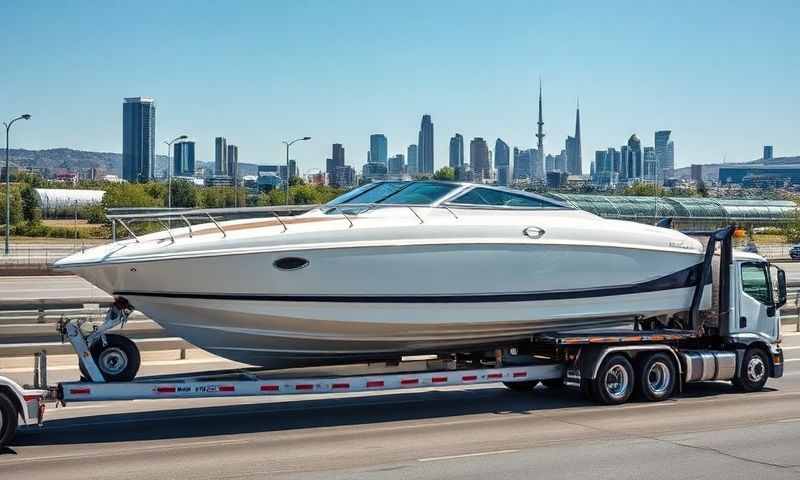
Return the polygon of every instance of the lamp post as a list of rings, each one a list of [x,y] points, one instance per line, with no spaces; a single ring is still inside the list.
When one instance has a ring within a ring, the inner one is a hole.
[[[5,180],[6,200],[5,239],[5,246],[4,253],[7,257],[10,253],[9,243],[10,235],[10,174],[9,151],[9,135],[10,129],[14,122],[21,119],[28,120],[31,118],[31,114],[24,114],[4,123],[6,130],[6,139],[5,162],[6,176]]]
[[[172,140],[163,142],[168,146],[168,209],[172,210],[171,209],[172,205],[171,196],[171,188],[172,168],[172,164],[171,155],[172,145],[179,140],[183,140],[189,137],[186,135],[180,135]]]
[[[285,204],[288,208],[289,202],[289,180],[290,176],[289,163],[289,149],[291,145],[299,141],[306,141],[311,139],[311,137],[307,136],[306,137],[298,138],[291,141],[287,141],[281,142],[286,145],[286,169],[287,167],[286,176],[285,190],[286,200]]]

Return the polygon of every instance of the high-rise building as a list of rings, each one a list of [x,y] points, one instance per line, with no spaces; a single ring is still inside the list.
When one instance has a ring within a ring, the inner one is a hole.
[[[449,149],[449,166],[455,169],[463,166],[464,162],[464,147],[463,136],[457,132],[450,140]]]
[[[657,181],[661,174],[658,164],[655,148],[653,147],[644,147],[643,152],[643,178],[649,181]]]
[[[626,164],[627,179],[629,180],[642,179],[643,175],[643,162],[641,142],[636,134],[633,134],[630,138],[627,145],[627,158],[623,158]]]
[[[227,142],[225,137],[215,137],[215,175],[228,175],[227,166]]]
[[[579,148],[578,143],[576,138],[572,136],[568,136],[565,142],[566,160],[566,172],[570,174],[575,174],[574,172],[578,163],[578,156]]]
[[[532,177],[532,173],[534,169],[534,165],[536,161],[537,151],[536,149],[520,149],[516,147],[513,150],[513,180],[528,179],[529,181]]]
[[[337,166],[333,174],[333,185],[341,188],[345,188],[353,186],[356,182],[356,177],[354,167],[347,165]]]
[[[418,136],[418,173],[422,175],[432,175],[434,171],[434,126],[431,120],[431,116],[427,114],[422,116],[421,125]]]
[[[627,144],[620,147],[620,156],[621,160],[620,175],[620,180],[626,181],[633,176],[629,172],[628,158],[629,153]]]
[[[474,177],[474,181],[480,183],[482,180],[491,178],[491,164],[489,158],[488,146],[485,140],[480,137],[475,137],[470,143],[470,165]]]
[[[345,148],[340,144],[336,143],[332,145],[332,158],[328,158],[326,161],[326,174],[329,184],[335,186],[343,186],[338,183],[336,170],[345,166]]]
[[[765,162],[773,159],[773,146],[769,145],[765,145],[763,148],[763,159]]]
[[[381,163],[385,165],[387,164],[388,154],[388,144],[387,137],[383,134],[372,134],[370,137],[370,162],[375,163]]]
[[[405,156],[402,154],[396,154],[388,159],[388,174],[393,175],[402,175],[405,170]]]
[[[178,176],[194,176],[195,172],[195,142],[191,141],[183,141],[173,144],[173,175]]]
[[[124,98],[123,109],[123,179],[130,182],[145,182],[154,178],[155,156],[155,104],[153,98],[141,97]]]
[[[530,178],[538,177],[540,178],[544,178],[544,157],[543,140],[545,136],[543,129],[544,122],[543,122],[542,99],[542,86],[540,78],[539,86],[538,111],[537,134],[536,133],[537,141],[537,155],[536,159],[539,160],[533,165],[535,169],[531,170],[531,174]]]
[[[413,144],[408,146],[407,151],[407,172],[410,176],[414,176],[419,173],[418,164],[418,149],[417,145]]]
[[[227,174],[233,178],[234,184],[238,184],[239,175],[238,172],[238,146],[231,144],[227,144],[226,154]]]
[[[668,145],[671,143],[670,140],[671,130],[662,130],[660,131],[656,131],[654,137],[654,144],[658,175],[659,178],[668,178],[673,176],[674,170],[674,158],[670,157]]]
[[[620,152],[613,148],[608,148],[606,155],[610,162],[611,171],[618,175],[618,179],[621,172],[621,157]]]
[[[696,182],[698,181],[702,181],[703,179],[703,165],[699,164],[692,164],[691,167],[691,180]]]
[[[579,103],[576,108],[576,117],[575,134],[573,138],[573,155],[571,164],[568,164],[567,169],[571,175],[582,175],[582,149],[581,140],[580,117]]]
[[[498,138],[495,143],[494,158],[494,162],[497,173],[497,185],[509,186],[510,182],[510,168],[509,170],[510,162],[510,151],[509,147],[502,139]]]

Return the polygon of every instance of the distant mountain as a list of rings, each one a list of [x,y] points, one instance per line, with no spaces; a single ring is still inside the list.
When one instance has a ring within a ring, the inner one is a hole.
[[[51,172],[63,170],[71,171],[81,171],[94,168],[103,173],[121,176],[122,172],[122,157],[121,153],[83,151],[66,148],[57,148],[41,150],[9,149],[9,158],[12,163],[21,167],[36,168]],[[240,175],[256,175],[258,166],[254,164],[239,163]],[[164,155],[157,155],[155,171],[160,173],[168,168],[168,157]],[[214,169],[214,162],[197,161],[197,166],[205,167],[207,171]]]

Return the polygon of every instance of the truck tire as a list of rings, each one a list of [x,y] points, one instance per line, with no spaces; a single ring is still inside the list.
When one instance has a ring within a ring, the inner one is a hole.
[[[125,336],[114,334],[108,334],[106,336],[107,346],[100,341],[93,344],[90,350],[93,358],[106,382],[125,382],[133,380],[138,372],[141,361],[139,350],[135,343]],[[90,377],[83,365],[79,363],[81,374],[86,380],[91,381]]]
[[[516,392],[529,392],[533,391],[539,382],[537,379],[532,381],[508,382],[503,382],[504,385],[509,389]]]
[[[596,377],[592,383],[593,401],[608,405],[615,405],[625,403],[631,396],[634,390],[635,378],[635,372],[630,362],[624,355],[618,354],[612,354],[605,358],[598,370]]]
[[[749,349],[745,352],[740,370],[736,376],[732,380],[733,385],[739,390],[745,392],[753,392],[762,390],[766,383],[769,375],[770,361],[765,351],[757,346]]]
[[[677,380],[676,367],[673,359],[667,354],[663,352],[656,352],[648,355],[643,356],[640,360],[636,374],[637,380],[637,392],[642,399],[653,402],[665,400],[673,395]]]
[[[5,391],[0,390],[0,449],[1,449],[9,444],[16,432],[19,414],[13,401]]]

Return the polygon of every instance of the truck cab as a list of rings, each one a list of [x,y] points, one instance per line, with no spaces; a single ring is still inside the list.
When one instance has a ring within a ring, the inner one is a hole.
[[[757,254],[736,250],[733,255],[734,259],[732,271],[731,314],[728,319],[726,334],[735,339],[762,339],[767,345],[779,343],[780,339],[780,307],[786,303],[786,283],[784,271]]]

